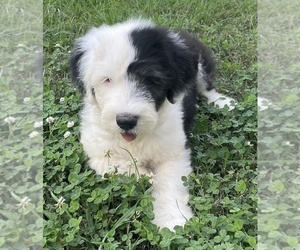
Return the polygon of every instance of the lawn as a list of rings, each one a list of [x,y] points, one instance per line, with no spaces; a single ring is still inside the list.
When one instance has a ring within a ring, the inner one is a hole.
[[[259,64],[258,71],[259,93],[273,101],[272,107],[264,112],[258,113],[258,176],[258,248],[262,249],[285,250],[300,249],[300,221],[299,210],[300,204],[299,193],[300,173],[299,168],[300,156],[299,143],[300,135],[299,131],[300,123],[299,109],[300,97],[299,85],[300,81],[299,47],[300,41],[300,17],[298,13],[300,3],[296,1],[272,1],[266,0],[259,3],[258,45]]]
[[[130,0],[126,1],[108,1],[44,0],[44,110],[43,114],[44,130],[44,249],[203,249],[256,249],[257,223],[256,219],[257,207],[256,149],[257,140],[256,101],[257,77],[256,38],[257,27],[256,1],[249,0],[236,1],[228,0],[220,1],[179,0],[159,1],[155,0],[145,1]],[[97,176],[89,169],[86,157],[79,142],[79,125],[78,112],[83,104],[81,98],[70,82],[68,62],[74,39],[82,35],[92,27],[105,23],[112,24],[133,17],[150,18],[160,25],[177,29],[184,29],[200,39],[212,48],[218,69],[217,78],[215,84],[221,92],[235,98],[239,101],[238,107],[232,111],[217,109],[201,100],[199,104],[200,108],[195,120],[195,125],[189,136],[192,150],[193,173],[184,180],[190,192],[190,204],[196,215],[182,227],[177,227],[174,233],[164,228],[161,232],[150,222],[153,217],[151,192],[152,186],[148,176],[143,176],[138,180],[133,176],[107,174],[103,177]]]
[[[43,220],[42,216],[43,204],[43,178],[42,174],[43,168],[43,157],[42,150],[43,144],[42,125],[42,97],[43,93],[41,71],[36,69],[41,69],[42,47],[42,2],[30,0],[2,0],[1,4],[0,17],[0,49],[1,53],[0,62],[0,98],[1,102],[0,109],[0,249],[29,249],[29,245],[39,250],[42,246],[42,238]]]

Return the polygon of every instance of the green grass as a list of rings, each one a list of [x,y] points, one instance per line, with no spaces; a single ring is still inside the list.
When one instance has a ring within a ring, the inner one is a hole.
[[[42,173],[43,163],[42,148],[43,144],[42,129],[42,86],[37,63],[42,47],[42,31],[41,18],[42,2],[23,0],[19,1],[9,0],[3,0],[0,12],[0,32],[1,36],[0,45],[1,54],[0,63],[0,97],[1,101],[0,112],[0,209],[0,248],[4,250],[11,249],[40,249],[42,245],[42,235],[43,223],[42,212],[43,204],[42,200],[43,194]]]
[[[259,188],[258,217],[259,249],[299,249],[300,245],[299,231],[300,225],[299,209],[300,205],[299,196],[299,182],[300,177],[299,166],[299,126],[300,122],[299,113],[300,92],[299,88],[300,78],[299,50],[300,32],[299,26],[300,18],[298,14],[300,3],[296,1],[280,1],[272,2],[268,0],[261,2],[259,10],[259,46],[258,51],[260,60],[259,71],[259,89],[261,93],[271,99],[274,104],[271,109],[258,114],[259,121],[258,152]]]
[[[176,0],[168,1],[86,1],[46,0],[44,4],[44,65],[45,69],[44,92],[44,249],[51,249],[250,249],[256,249],[256,211],[257,207],[256,184],[256,89],[257,82],[256,47],[256,1],[180,1]],[[213,49],[218,68],[216,85],[224,93],[236,98],[240,101],[239,107],[232,111],[215,109],[201,101],[194,128],[190,134],[194,170],[190,177],[183,180],[191,191],[190,204],[196,215],[183,227],[177,227],[175,233],[165,229],[160,232],[151,222],[153,215],[150,195],[152,188],[148,177],[144,176],[138,181],[132,176],[108,174],[101,178],[88,168],[87,159],[79,142],[79,127],[78,112],[82,104],[79,95],[70,83],[68,64],[69,55],[74,39],[82,35],[92,27],[106,23],[110,24],[125,20],[132,17],[152,18],[157,24],[177,29],[185,29],[203,41]],[[75,126],[69,128],[66,123],[73,121]],[[49,123],[45,120],[52,116],[55,120]],[[72,134],[65,138],[67,130]],[[62,203],[60,197],[66,199]]]

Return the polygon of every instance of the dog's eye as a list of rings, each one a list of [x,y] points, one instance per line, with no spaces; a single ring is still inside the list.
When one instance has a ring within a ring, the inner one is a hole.
[[[99,83],[110,83],[111,82],[111,78],[107,77],[106,77]]]

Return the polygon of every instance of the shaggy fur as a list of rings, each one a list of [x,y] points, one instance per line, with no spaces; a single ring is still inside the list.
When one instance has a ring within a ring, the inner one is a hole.
[[[210,50],[200,42],[185,32],[177,32],[155,26],[152,22],[143,20],[132,20],[111,26],[104,25],[99,28],[94,28],[76,41],[71,57],[72,80],[84,96],[84,107],[81,113],[81,141],[90,161],[90,167],[101,175],[116,168],[118,173],[154,174],[154,189],[152,194],[155,199],[153,206],[155,217],[153,222],[161,228],[166,227],[171,229],[177,225],[183,225],[185,221],[193,216],[192,210],[187,204],[189,195],[181,180],[182,176],[188,176],[192,169],[190,163],[190,150],[187,146],[187,134],[192,124],[194,116],[197,110],[197,92],[207,97],[209,102],[213,102],[222,107],[229,104],[232,99],[224,97],[217,92],[212,85],[215,69]],[[131,159],[129,153],[137,159],[137,169],[130,163]],[[108,151],[110,155],[109,162],[107,157]]]

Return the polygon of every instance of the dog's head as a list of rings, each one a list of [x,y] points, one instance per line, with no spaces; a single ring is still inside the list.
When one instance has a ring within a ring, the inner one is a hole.
[[[85,97],[85,101],[96,107],[100,114],[99,121],[102,127],[110,133],[121,134],[125,140],[131,141],[137,137],[152,133],[157,125],[162,106],[171,105],[180,100],[196,79],[198,64],[198,55],[190,50],[177,33],[161,28],[156,27],[149,21],[134,20],[111,26],[104,25],[99,28],[94,28],[85,35],[77,40],[73,49],[70,62],[73,81]]]

